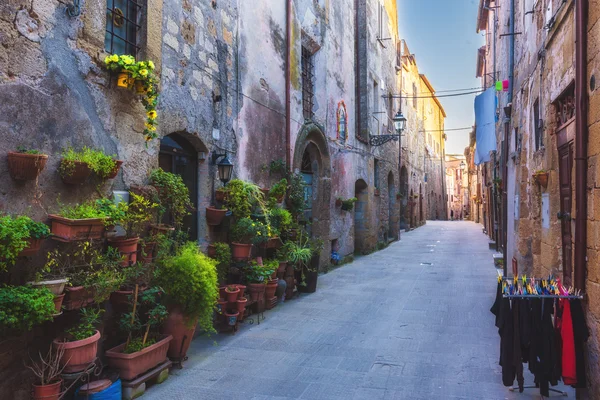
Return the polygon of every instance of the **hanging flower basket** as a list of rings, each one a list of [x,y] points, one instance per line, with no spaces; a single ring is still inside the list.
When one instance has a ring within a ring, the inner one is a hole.
[[[84,183],[88,179],[92,172],[90,168],[87,163],[78,161],[69,161],[70,167],[68,168],[69,172],[67,173],[65,172],[60,174],[62,181],[66,184],[75,185],[79,185]],[[65,162],[63,159],[61,162],[61,167]]]
[[[536,183],[537,183],[545,189],[547,188],[548,184],[548,172],[536,172],[536,173],[532,175],[532,177]]]
[[[207,207],[206,210],[206,221],[208,225],[215,226],[220,225],[225,217],[228,210],[226,209],[219,209],[211,207]]]
[[[129,89],[132,87],[133,81],[132,77],[132,73],[128,71],[122,71],[118,73],[117,77],[116,86],[120,88]]]
[[[8,166],[11,177],[16,180],[35,180],[44,168],[48,160],[48,156],[43,154],[32,154],[17,152],[8,152]]]
[[[113,170],[110,174],[105,177],[108,179],[114,179],[117,175],[123,163],[123,161],[121,160],[115,160],[116,164],[114,169]]]

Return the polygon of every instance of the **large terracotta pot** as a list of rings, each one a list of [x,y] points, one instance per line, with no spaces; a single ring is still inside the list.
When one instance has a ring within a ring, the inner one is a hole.
[[[55,295],[54,299],[55,309],[57,314],[61,312],[61,309],[65,294],[60,294],[62,295]]]
[[[39,252],[43,239],[35,239],[29,238],[28,240],[27,238],[28,246],[24,249],[23,249],[19,255],[22,256],[31,256],[36,254]]]
[[[256,302],[260,302],[264,301],[264,297],[265,293],[266,285],[262,283],[250,283],[248,286],[248,290],[250,294],[252,301]]]
[[[120,265],[126,267],[135,264],[137,260],[138,247],[139,237],[132,238],[123,238],[109,239],[109,246],[116,249],[122,255],[123,259]]]
[[[94,239],[100,239],[104,237],[105,231],[105,219],[101,218],[89,219],[77,219],[77,220],[65,218],[51,213],[48,218],[51,220],[51,230],[53,237],[53,239],[65,242]]]
[[[183,359],[186,355],[195,332],[197,323],[197,320],[190,321],[190,319],[183,315],[179,308],[174,308],[169,313],[169,315],[162,328],[162,333],[172,335],[174,339],[169,343],[168,357],[174,359],[179,360]]]
[[[143,373],[155,367],[165,361],[167,357],[167,352],[169,348],[169,344],[173,338],[171,335],[167,335],[158,342],[139,351],[131,354],[126,354],[122,352],[126,345],[124,343],[109,350],[105,353],[109,366],[119,371],[120,378],[127,380],[131,380]]]
[[[218,209],[211,207],[207,207],[206,210],[206,220],[207,224],[213,226],[220,225],[226,214],[228,210],[224,209]]]
[[[33,400],[59,400],[62,382],[63,382],[61,378],[58,381],[50,384],[44,385],[33,385]]]
[[[239,284],[234,285],[240,289],[240,293],[239,294],[238,299],[242,299],[244,296],[246,288],[246,286]]]
[[[273,279],[275,280],[269,280],[266,286],[265,291],[265,298],[268,300],[274,297],[276,292],[278,283],[278,279]]]
[[[78,161],[71,161],[67,162],[74,165],[68,168],[70,173],[61,172],[61,177],[64,183],[68,184],[75,185],[83,184],[88,178],[91,175],[92,171],[86,163]],[[61,166],[66,163],[63,159],[61,162]]]
[[[8,167],[11,177],[16,180],[35,180],[41,172],[44,169],[48,159],[48,155],[40,154],[29,154],[14,152],[8,152]]]
[[[235,287],[235,290],[231,291],[226,290],[226,299],[228,302],[229,303],[234,303],[237,301],[240,290],[238,287]]]
[[[233,260],[237,261],[241,261],[250,259],[253,245],[251,244],[245,244],[232,242],[231,246],[232,256]]]
[[[64,342],[57,339],[53,340],[53,347],[58,350],[60,349],[64,349],[64,353],[60,364],[65,366],[63,372],[68,373],[80,372],[86,370],[90,363],[96,358],[98,341],[99,341],[101,336],[98,330],[94,335],[88,338],[81,340],[69,342]]]

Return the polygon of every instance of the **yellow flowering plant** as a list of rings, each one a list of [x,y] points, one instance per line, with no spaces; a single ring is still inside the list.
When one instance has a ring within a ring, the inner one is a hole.
[[[231,234],[234,242],[250,244],[260,244],[268,241],[271,235],[271,229],[270,225],[262,222],[253,220],[250,218],[241,218],[233,225]]]
[[[104,61],[108,70],[118,72],[126,72],[130,74],[132,79],[140,84],[143,92],[142,102],[146,111],[146,119],[145,128],[143,132],[146,143],[158,137],[157,130],[157,114],[156,110],[158,95],[158,80],[154,74],[155,66],[152,61],[135,61],[134,57],[130,55],[118,55],[114,54],[106,57]]]

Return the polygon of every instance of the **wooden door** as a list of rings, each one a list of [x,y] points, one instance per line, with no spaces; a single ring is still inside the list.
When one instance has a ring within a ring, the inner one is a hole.
[[[557,216],[561,222],[561,233],[563,256],[563,282],[567,285],[572,285],[572,243],[571,220],[572,198],[572,186],[571,182],[573,158],[573,142],[569,141],[558,148],[559,162],[559,177],[560,199],[560,211]]]

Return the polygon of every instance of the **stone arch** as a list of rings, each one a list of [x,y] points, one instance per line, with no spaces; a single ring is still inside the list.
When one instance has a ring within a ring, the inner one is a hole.
[[[368,222],[369,206],[368,184],[362,179],[358,179],[355,183],[355,192],[354,196],[357,200],[354,207],[354,254],[362,254],[368,250],[368,246],[369,226]]]
[[[312,236],[320,238],[324,241],[324,247],[320,255],[313,260],[312,267],[317,269],[328,264],[330,260],[331,244],[329,238],[330,221],[331,175],[331,163],[327,140],[323,132],[323,128],[314,122],[307,122],[301,129],[296,140],[292,167],[295,172],[302,174],[305,179],[307,193],[310,197],[310,208],[305,213],[312,223],[310,227],[310,232]]]

